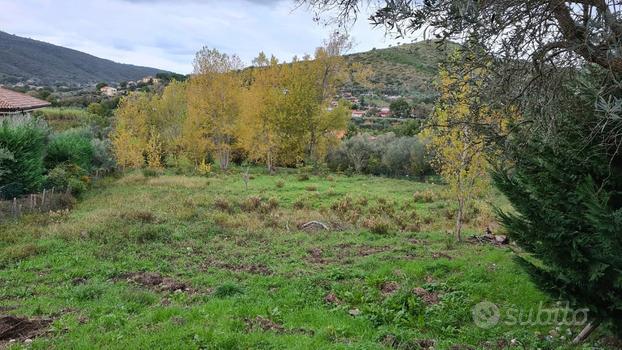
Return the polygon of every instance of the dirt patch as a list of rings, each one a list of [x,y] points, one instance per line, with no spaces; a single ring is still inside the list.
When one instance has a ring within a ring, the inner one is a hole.
[[[207,259],[202,265],[203,269],[214,268],[224,269],[235,272],[244,272],[253,274],[257,274],[267,276],[273,274],[272,270],[267,266],[263,264],[236,264],[215,260]]]
[[[325,264],[329,262],[328,260],[323,257],[323,250],[319,248],[312,248],[307,251],[308,253],[307,260],[312,263],[317,264]]]
[[[86,278],[78,277],[79,278],[74,278],[72,281],[72,285],[76,286],[86,284],[88,280]]]
[[[4,348],[12,341],[24,341],[42,335],[46,332],[47,328],[52,321],[51,319],[30,319],[11,316],[0,316],[0,349]]]
[[[123,276],[117,280],[124,280],[128,282],[137,284],[152,290],[160,292],[193,292],[193,289],[187,284],[168,277],[165,277],[158,273],[148,272],[138,272],[136,273],[131,273],[123,275]]]
[[[284,326],[269,319],[261,316],[257,316],[254,318],[250,318],[244,319],[247,327],[247,331],[250,332],[259,330],[264,331],[269,331],[277,333],[285,333],[286,329]]]
[[[333,293],[328,293],[324,298],[324,302],[328,304],[338,305],[341,304],[341,300]]]
[[[362,246],[358,248],[357,247],[356,254],[358,256],[368,256],[384,252],[390,251],[392,249],[391,248],[387,246],[379,247],[366,246]]]
[[[380,287],[381,293],[384,295],[388,295],[392,294],[399,289],[400,285],[396,282],[392,281],[387,281],[389,282],[384,282]]]
[[[294,329],[286,329],[283,325],[279,323],[269,319],[262,316],[257,316],[253,318],[245,318],[246,328],[247,332],[261,331],[268,332],[274,332],[280,334],[302,334],[310,336],[314,336],[314,331],[300,328]]]
[[[425,304],[431,305],[438,304],[439,300],[439,296],[438,293],[434,292],[427,291],[426,289],[420,287],[416,287],[418,288],[413,289],[413,293],[423,300]]]
[[[453,257],[446,253],[442,252],[434,252],[436,253],[432,253],[432,258],[436,260],[444,258],[445,259],[452,260],[453,258]]]
[[[421,339],[415,341],[418,346],[422,349],[426,349],[433,348],[436,342],[434,340],[430,339]]]

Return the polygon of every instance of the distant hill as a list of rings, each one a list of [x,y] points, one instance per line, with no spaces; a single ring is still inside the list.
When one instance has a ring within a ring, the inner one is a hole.
[[[32,79],[43,85],[61,84],[74,85],[81,85],[100,82],[118,82],[137,79],[164,71],[152,68],[117,63],[109,60],[99,58],[82,52],[34,40],[13,35],[0,31],[0,83],[10,83],[25,82]]]
[[[402,45],[383,49],[375,49],[365,52],[352,54],[345,56],[349,61],[369,67],[373,72],[371,79],[376,91],[389,95],[401,95],[419,101],[430,101],[437,94],[433,84],[437,77],[439,64],[444,61],[449,53],[459,46],[454,43],[448,43],[439,48],[438,42],[428,41],[423,41],[415,43]],[[356,90],[356,86],[349,87]]]

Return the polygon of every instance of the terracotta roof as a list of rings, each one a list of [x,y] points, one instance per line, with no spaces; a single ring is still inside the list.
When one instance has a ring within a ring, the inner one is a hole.
[[[0,87],[0,112],[12,112],[19,111],[30,110],[47,106],[51,105],[49,102],[32,97],[31,96],[13,91]]]

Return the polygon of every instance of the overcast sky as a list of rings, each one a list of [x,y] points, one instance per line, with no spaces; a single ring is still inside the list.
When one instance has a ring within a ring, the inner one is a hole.
[[[116,61],[165,69],[181,73],[191,73],[194,53],[204,45],[230,54],[237,53],[247,65],[260,50],[286,60],[314,51],[333,29],[313,21],[313,15],[304,8],[296,9],[293,0],[0,0],[0,30],[13,34],[32,38],[71,48]],[[349,30],[357,44],[353,51],[365,51],[374,47],[381,48],[398,42],[385,37],[383,29],[374,29],[363,18]]]

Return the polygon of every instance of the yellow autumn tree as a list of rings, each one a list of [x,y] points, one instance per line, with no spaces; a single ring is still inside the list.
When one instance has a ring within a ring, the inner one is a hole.
[[[115,129],[111,135],[112,147],[119,165],[123,167],[141,167],[145,164],[144,152],[147,146],[150,135],[150,122],[151,100],[147,94],[141,93],[134,93],[121,99],[115,115],[116,117]]]
[[[187,117],[187,90],[185,82],[178,82],[174,80],[164,89],[161,95],[156,96],[151,100],[154,107],[154,125],[159,135],[159,139],[161,143],[161,152],[166,155],[171,155],[176,156],[183,152],[182,145],[182,127]]]
[[[505,124],[504,116],[479,99],[479,93],[483,87],[483,81],[486,73],[485,69],[469,67],[459,60],[460,56],[456,54],[448,65],[444,66],[440,71],[439,85],[440,97],[427,126],[422,134],[430,140],[428,146],[433,158],[433,166],[448,184],[449,192],[456,201],[457,207],[455,218],[455,235],[461,241],[464,215],[467,207],[472,200],[480,197],[489,186],[489,165],[486,157],[492,156],[486,149],[487,144],[485,135],[482,131],[482,126],[493,126],[498,129]]]
[[[257,58],[252,61],[255,67],[250,73],[249,85],[243,90],[242,107],[237,133],[239,146],[244,149],[251,160],[262,162],[266,165],[269,172],[273,171],[276,163],[279,145],[279,108],[285,92],[282,82],[282,75],[283,67],[278,64],[278,60],[273,57],[269,60],[264,53],[260,52]]]
[[[350,46],[347,36],[335,34],[322,47],[317,49],[313,59],[307,55],[301,60],[294,58],[291,63],[280,63],[273,57],[269,60],[263,52],[253,61],[252,77],[249,86],[245,91],[243,115],[240,131],[239,142],[254,160],[265,161],[270,171],[276,163],[288,166],[294,166],[305,161],[317,164],[324,156],[329,145],[336,143],[346,128],[350,112],[345,104],[333,104],[339,86],[348,75],[348,67],[342,55]]]
[[[188,87],[188,117],[184,125],[183,132],[184,143],[197,164],[204,160],[207,152],[211,151],[217,156],[221,170],[226,170],[229,165],[232,147],[235,141],[236,129],[240,113],[240,96],[242,84],[238,71],[243,67],[241,61],[236,55],[230,56],[215,49],[205,47],[196,54],[194,65],[194,76],[190,81]]]

